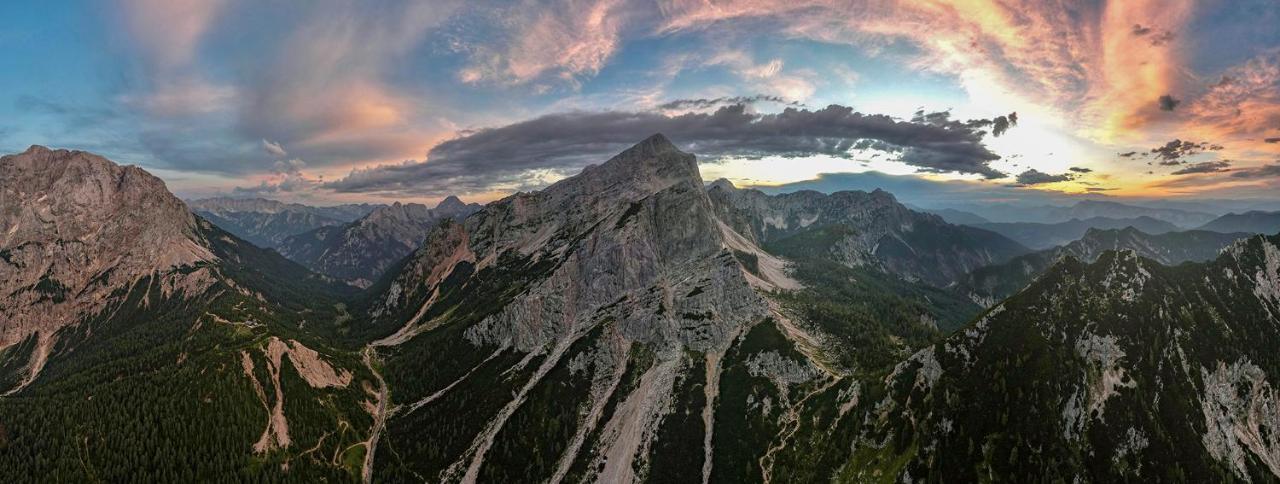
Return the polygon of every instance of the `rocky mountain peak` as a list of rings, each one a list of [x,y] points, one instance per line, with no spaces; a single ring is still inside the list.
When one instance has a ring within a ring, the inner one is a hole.
[[[454,270],[472,274],[512,271],[527,279],[523,290],[500,311],[473,323],[466,333],[473,343],[512,345],[527,351],[575,334],[583,328],[611,319],[628,339],[700,348],[723,347],[746,322],[763,316],[767,306],[752,287],[725,234],[732,231],[718,221],[704,189],[694,156],[677,150],[664,136],[654,135],[600,164],[538,192],[518,194],[488,205],[456,226],[438,227],[396,280],[380,312],[390,314],[411,308],[415,314],[428,314],[433,294]],[[413,317],[391,341],[400,341],[430,322]],[[762,252],[737,236],[738,252]],[[449,237],[438,236],[445,229],[457,232]],[[764,254],[760,266],[768,265]]]
[[[677,183],[692,184],[702,189],[702,181],[694,155],[680,151],[664,135],[656,134],[615,156],[601,165],[588,167],[579,175],[553,185],[544,191],[550,193],[564,193],[573,192],[589,194],[595,193],[621,201],[638,197],[642,198]]]
[[[435,210],[455,211],[464,209],[468,206],[456,196],[450,195],[437,204]]]
[[[725,178],[720,178],[708,185],[708,190],[715,189],[729,191],[737,190],[737,188],[732,182]]]

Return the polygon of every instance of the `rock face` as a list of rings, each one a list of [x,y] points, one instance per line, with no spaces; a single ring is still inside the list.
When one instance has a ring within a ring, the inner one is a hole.
[[[322,227],[342,225],[364,216],[382,206],[367,204],[353,204],[324,207],[317,207],[258,198],[241,199],[237,198],[210,198],[188,202],[193,211],[231,233],[260,247],[273,248],[281,244],[286,238]]]
[[[1186,262],[1200,262],[1216,258],[1221,250],[1235,241],[1250,236],[1246,233],[1222,233],[1197,230],[1181,232],[1171,232],[1153,235],[1131,227],[1117,230],[1089,229],[1082,238],[1062,246],[1017,257],[1005,263],[981,268],[969,273],[952,288],[986,307],[1020,290],[1063,257],[1072,257],[1085,262],[1093,262],[1109,250],[1131,250],[1140,256],[1164,265],[1172,266]]]
[[[371,286],[390,267],[422,245],[427,233],[443,220],[460,220],[480,209],[480,204],[466,204],[451,196],[442,201],[435,209],[429,209],[424,205],[412,203],[404,204],[397,202],[392,205],[378,208],[362,218],[347,224],[323,227],[287,238],[276,248],[281,254],[313,270],[362,288]]]
[[[913,211],[902,205],[889,193],[879,189],[872,192],[848,191],[827,194],[805,191],[771,196],[756,190],[734,188],[727,180],[714,182],[707,190],[719,217],[754,243],[772,251],[822,253],[832,260],[851,267],[864,266],[876,267],[910,280],[920,280],[938,286],[946,285],[962,275],[979,267],[1001,262],[1028,251],[1019,244],[999,235],[985,230],[948,224],[938,216]]]
[[[34,146],[22,154],[0,157],[0,394],[0,481],[17,482],[36,474],[57,481],[200,480],[246,472],[256,480],[283,480],[278,462],[291,462],[292,479],[311,481],[339,480],[348,475],[340,463],[299,458],[309,453],[336,455],[362,440],[370,418],[361,403],[372,377],[356,359],[337,350],[311,330],[326,334],[343,315],[338,301],[344,290],[271,251],[252,246],[195,215],[157,179],[136,166],[121,166],[93,154]],[[83,461],[114,465],[73,465],[42,455],[72,455],[78,447]],[[253,455],[257,433],[276,437],[259,446],[263,455]]]
[[[1256,236],[1234,243],[1212,262],[1169,268],[1129,251],[1105,253],[1090,265],[1066,257],[1024,291],[1001,303],[971,326],[904,363],[887,379],[892,391],[878,406],[883,429],[896,428],[895,448],[886,459],[906,464],[893,471],[896,480],[942,474],[964,482],[994,475],[998,480],[1115,481],[1136,478],[1153,481],[1217,482],[1234,480],[1270,483],[1280,478],[1280,436],[1272,430],[1280,418],[1280,394],[1275,388],[1280,369],[1273,344],[1280,339],[1280,238]]]
[[[493,203],[463,221],[442,223],[372,303],[373,325],[395,331],[373,344],[393,347],[387,377],[399,403],[413,409],[388,421],[388,440],[402,457],[379,457],[383,476],[407,472],[430,477],[493,480],[535,480],[567,475],[613,482],[630,480],[638,470],[660,465],[650,451],[670,437],[659,437],[664,417],[674,411],[687,412],[700,422],[707,403],[693,403],[692,383],[719,375],[715,362],[745,330],[770,315],[769,303],[757,290],[796,286],[780,271],[748,271],[735,254],[758,254],[757,265],[781,268],[781,262],[756,249],[718,220],[700,178],[694,157],[678,150],[658,134],[605,162],[538,192],[517,194]],[[526,468],[503,465],[518,445],[545,445],[551,459]],[[430,454],[400,447],[411,435],[445,435]],[[474,397],[487,402],[472,406],[468,419],[440,418],[445,411]],[[701,430],[697,439],[682,442],[700,457],[704,453]],[[567,413],[532,417],[550,404]],[[538,427],[554,425],[568,434],[541,434]],[[493,374],[505,371],[512,376],[495,381]],[[424,379],[424,368],[436,370]]]
[[[202,243],[196,220],[181,200],[169,194],[162,181],[134,166],[122,167],[93,154],[33,146],[22,154],[0,157],[0,287],[0,348],[6,348],[35,336],[37,343],[27,368],[28,375],[17,388],[29,383],[44,365],[61,329],[102,311],[121,296],[116,293],[140,278],[215,259],[211,251]],[[208,275],[199,271],[166,279],[167,285],[199,291],[209,284]]]

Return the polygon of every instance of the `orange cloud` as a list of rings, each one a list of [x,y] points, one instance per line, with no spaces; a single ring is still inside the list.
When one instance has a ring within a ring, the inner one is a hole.
[[[1000,96],[992,102],[1023,103],[1019,110],[1030,108],[1060,113],[1075,121],[1074,126],[1100,126],[1080,133],[1096,139],[1120,137],[1158,119],[1157,97],[1173,90],[1181,67],[1176,36],[1159,43],[1134,37],[1133,24],[1159,25],[1165,32],[1181,29],[1191,16],[1192,3],[1150,1],[1110,2],[1100,9],[1079,2],[1026,0],[885,0],[862,2],[831,0],[801,0],[782,2],[755,0],[713,2],[702,0],[667,0],[660,5],[666,19],[657,31],[670,32],[702,28],[715,23],[741,18],[766,17],[781,20],[786,35],[828,42],[857,44],[873,51],[895,39],[906,39],[923,49],[913,63],[918,68],[956,75],[979,104],[989,96]]]
[[[576,76],[598,74],[620,45],[620,30],[628,15],[623,0],[568,0],[556,4],[550,8],[518,4],[509,11],[502,12],[503,22],[513,29],[508,38],[495,48],[479,42],[459,48],[471,51],[472,64],[459,72],[458,77],[462,82],[473,83],[489,81],[510,84],[522,84],[551,75],[572,82]],[[538,11],[534,16],[524,17],[519,11]]]

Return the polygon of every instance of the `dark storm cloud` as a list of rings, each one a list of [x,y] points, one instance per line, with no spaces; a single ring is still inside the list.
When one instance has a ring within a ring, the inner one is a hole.
[[[1089,168],[1081,167],[1070,167],[1069,170],[1073,172],[1085,174],[1085,173],[1089,173],[1093,172],[1093,170]]]
[[[1028,186],[1042,184],[1070,181],[1074,179],[1075,175],[1069,173],[1057,174],[1050,174],[1039,171],[1035,169],[1029,169],[1016,176],[1016,184],[1023,186]]]
[[[1199,174],[1202,173],[1214,173],[1218,172],[1229,171],[1230,161],[1224,160],[1220,161],[1209,161],[1191,164],[1183,168],[1172,173],[1174,175]]]
[[[1158,97],[1158,105],[1161,111],[1173,111],[1181,102],[1181,101],[1168,94]]]
[[[741,104],[753,104],[759,102],[767,102],[798,107],[804,106],[796,101],[790,101],[778,96],[758,94],[753,96],[739,96],[714,98],[678,99],[656,106],[661,110],[697,110],[715,108],[723,106]]]
[[[895,153],[901,161],[924,171],[978,174],[990,179],[1006,176],[988,165],[1000,157],[984,146],[985,128],[999,125],[996,120],[956,121],[947,114],[928,113],[910,121],[857,112],[848,106],[832,105],[819,110],[788,108],[776,114],[749,113],[741,103],[706,113],[688,113],[673,116],[654,112],[569,112],[548,115],[501,127],[476,130],[438,145],[429,152],[428,160],[354,171],[345,178],[324,185],[338,192],[371,192],[402,191],[419,194],[478,191],[497,184],[519,183],[530,170],[569,174],[590,163],[598,163],[654,133],[665,133],[683,150],[707,159],[826,156],[853,158],[861,147],[874,147]],[[1006,126],[1016,125],[1016,114],[1003,117]]]

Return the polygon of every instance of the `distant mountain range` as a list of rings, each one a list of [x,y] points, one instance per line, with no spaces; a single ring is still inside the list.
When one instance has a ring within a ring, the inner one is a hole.
[[[914,210],[934,214],[943,218],[946,222],[957,225],[969,225],[974,226],[982,224],[991,223],[991,221],[977,214],[962,210],[948,208],[938,209],[925,209],[914,207],[910,207]]]
[[[980,304],[988,307],[1020,290],[1064,257],[1071,257],[1090,264],[1108,251],[1129,251],[1160,264],[1172,266],[1187,262],[1199,262],[1216,258],[1221,250],[1237,240],[1248,237],[1248,233],[1221,233],[1201,230],[1150,234],[1131,227],[1121,229],[1089,229],[1082,238],[1062,246],[1016,257],[1008,262],[980,268],[968,274],[952,288]]]
[[[1275,342],[1280,341],[1280,236],[1248,236],[1217,250],[1232,234],[1095,229],[1056,253],[1031,253],[1010,238],[907,209],[886,191],[770,195],[720,182],[704,187],[695,158],[656,134],[602,163],[534,192],[521,192],[477,208],[451,202],[429,211],[436,220],[418,246],[360,291],[240,239],[190,211],[153,175],[87,153],[36,148],[0,159],[0,392],[0,481],[104,481],[477,482],[1269,482],[1280,479],[1280,396]],[[982,307],[956,288],[991,263],[1022,283],[999,279]],[[365,218],[381,229],[428,218],[424,208],[401,204]]]
[[[1073,219],[1065,222],[1049,223],[1016,222],[1010,223],[987,223],[974,225],[977,227],[999,233],[1033,249],[1039,250],[1062,245],[1081,238],[1091,229],[1120,229],[1132,227],[1149,234],[1158,234],[1180,230],[1172,223],[1150,217],[1143,216],[1137,218],[1121,219],[1102,217],[1094,217],[1086,219]]]
[[[455,197],[448,197],[431,210],[420,204],[394,204],[377,208],[367,215],[349,223],[322,227],[285,238],[276,248],[281,254],[318,272],[360,287],[367,287],[380,278],[387,269],[419,247],[430,230],[444,219],[460,220],[480,209],[480,204],[465,204]]]
[[[1225,215],[1211,221],[1199,228],[1206,230],[1221,232],[1241,232],[1270,235],[1280,233],[1280,212],[1250,211],[1238,214],[1234,213]]]
[[[866,266],[878,268],[905,278],[942,286],[976,268],[1004,261],[1029,250],[1025,247],[996,233],[979,228],[949,224],[937,215],[915,212],[901,204],[888,192],[877,190],[871,192],[847,191],[824,194],[812,190],[773,195],[750,189],[738,189],[725,179],[709,185],[708,191],[719,218],[737,232],[758,246],[769,247],[795,255],[802,253],[820,253],[832,260],[850,267]]]
[[[1196,228],[1215,218],[1214,214],[1171,208],[1156,208],[1126,204],[1111,201],[1085,200],[1066,206],[1055,206],[1047,205],[1033,206],[1006,204],[970,204],[959,207],[996,223],[1044,223],[1048,224],[1065,222],[1075,219],[1084,220],[1094,218],[1125,219],[1151,218],[1170,223],[1182,229]]]
[[[289,237],[321,227],[345,224],[366,215],[381,205],[358,204],[318,207],[258,198],[243,199],[237,198],[210,198],[186,202],[193,211],[231,233],[260,247],[272,249]]]

